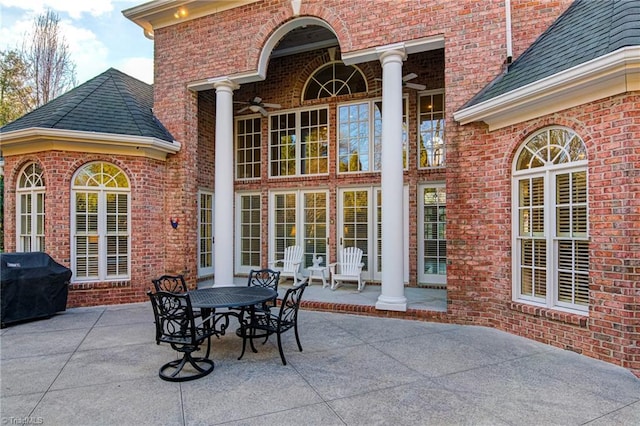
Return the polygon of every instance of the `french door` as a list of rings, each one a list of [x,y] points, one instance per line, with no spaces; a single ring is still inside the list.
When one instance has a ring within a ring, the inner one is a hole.
[[[446,192],[444,183],[419,186],[418,197],[418,219],[417,223],[418,235],[418,284],[425,284],[446,285],[447,253],[446,228]]]
[[[338,250],[344,247],[354,246],[363,250],[363,279],[381,281],[382,272],[382,192],[380,187],[360,187],[358,188],[343,188],[338,191],[338,221],[337,234]],[[405,243],[403,247],[404,255],[404,281],[408,281],[408,217],[408,190],[406,186],[403,191],[404,204],[404,217],[403,226],[396,231],[403,234]]]
[[[212,275],[214,272],[214,197],[213,193],[206,191],[199,191],[198,208],[199,212],[198,219],[198,276]]]
[[[327,266],[328,216],[328,190],[313,190],[307,191],[299,190],[297,191],[275,192],[271,193],[270,224],[270,260],[282,259],[286,247],[293,245],[298,245],[302,247],[304,252],[302,269],[312,266],[314,257],[322,257],[321,266]]]

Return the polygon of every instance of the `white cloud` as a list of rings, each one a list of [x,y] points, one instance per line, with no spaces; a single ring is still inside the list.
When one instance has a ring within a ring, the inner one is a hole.
[[[140,57],[136,57],[132,58],[127,58],[120,63],[113,66],[117,69],[129,75],[149,84],[153,84],[153,59]]]
[[[153,43],[143,37],[142,30],[123,16],[121,10],[140,4],[142,1],[122,0],[100,0],[80,1],[58,0],[0,0],[0,50],[20,48],[33,29],[34,19],[48,8],[57,13],[60,18],[61,33],[69,47],[71,60],[76,64],[77,78],[79,85],[112,67],[148,83],[153,83]]]
[[[88,80],[103,72],[108,68],[109,48],[97,37],[95,33],[88,29],[73,26],[68,23],[63,23],[61,26],[65,35],[65,38],[69,46],[70,56],[77,67],[77,76],[79,84],[83,83]]]
[[[113,2],[110,0],[72,1],[66,0],[1,0],[0,6],[13,7],[18,8],[38,14],[41,13],[48,8],[60,13],[68,14],[73,19],[79,19],[83,13],[88,13],[94,16],[99,16],[103,14],[111,12],[114,8]]]

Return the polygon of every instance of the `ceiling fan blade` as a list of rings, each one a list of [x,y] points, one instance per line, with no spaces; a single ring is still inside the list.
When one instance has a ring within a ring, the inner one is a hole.
[[[278,109],[282,108],[280,104],[270,103],[262,103],[262,106],[265,107]]]
[[[251,103],[257,104],[261,104],[262,100],[263,99],[257,96],[255,96],[251,101]]]
[[[245,106],[247,107],[244,107],[237,111],[237,113],[241,113],[248,110],[249,108],[249,106]]]
[[[414,73],[411,73],[406,75],[402,78],[403,82],[405,82],[411,80],[417,77],[418,75]]]
[[[426,89],[426,85],[419,84],[413,83],[405,83],[405,85],[406,87],[420,91],[424,90]]]
[[[262,115],[266,117],[268,114],[268,113],[262,106],[258,106],[258,109]]]

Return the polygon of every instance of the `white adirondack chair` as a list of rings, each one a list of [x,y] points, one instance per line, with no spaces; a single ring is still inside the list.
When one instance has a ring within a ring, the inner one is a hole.
[[[333,263],[329,265],[331,276],[331,289],[334,290],[344,281],[357,281],[358,287],[358,291],[361,292],[365,286],[365,282],[362,278],[362,269],[365,264],[361,262],[363,253],[362,250],[356,247],[344,247],[339,252],[339,262]]]
[[[280,279],[290,278],[293,279],[294,286],[297,286],[302,280],[300,270],[303,258],[303,252],[302,247],[296,245],[287,247],[284,252],[284,258],[268,262],[270,268],[280,272]]]

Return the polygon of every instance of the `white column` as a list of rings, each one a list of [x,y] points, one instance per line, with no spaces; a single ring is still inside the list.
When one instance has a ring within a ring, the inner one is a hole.
[[[220,80],[213,85],[216,90],[215,168],[214,207],[214,287],[227,286],[233,285],[234,271],[234,242],[233,238],[234,222],[233,209],[234,203],[233,142],[233,91],[240,86],[229,80]]]
[[[382,152],[381,177],[382,199],[382,274],[381,293],[376,304],[376,309],[398,311],[407,311],[407,300],[404,294],[404,255],[403,178],[402,116],[403,112],[402,97],[402,63],[405,57],[404,47],[387,49],[379,55],[382,66]]]

